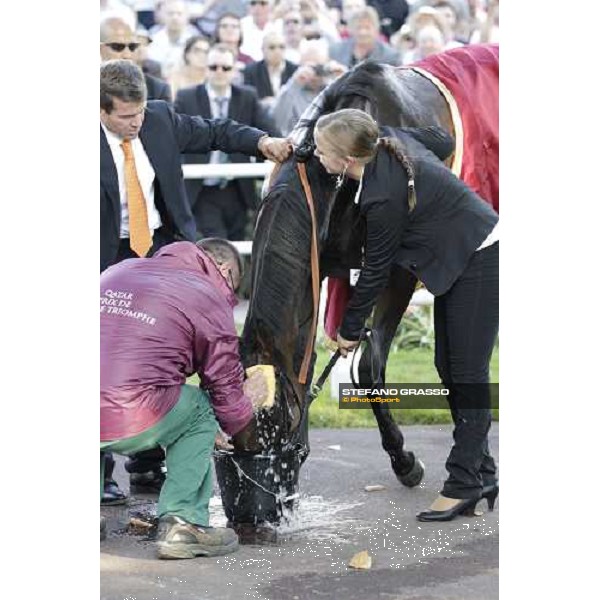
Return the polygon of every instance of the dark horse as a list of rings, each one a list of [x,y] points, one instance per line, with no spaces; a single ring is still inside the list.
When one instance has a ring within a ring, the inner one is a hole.
[[[357,184],[347,180],[338,190],[335,177],[330,176],[312,155],[315,114],[300,123],[307,131],[293,158],[284,163],[271,181],[269,190],[260,207],[255,230],[252,259],[251,299],[242,339],[242,357],[246,367],[256,364],[275,365],[277,376],[277,399],[273,408],[263,412],[260,425],[263,438],[267,440],[270,452],[279,453],[294,446],[304,458],[308,453],[308,408],[315,356],[313,352],[307,383],[301,383],[299,375],[307,344],[311,343],[311,323],[315,309],[311,281],[311,216],[297,170],[297,162],[304,162],[314,201],[321,278],[330,277],[348,278],[349,268],[360,268],[362,231],[353,200]],[[438,88],[422,75],[410,69],[398,69],[374,63],[363,63],[332,83],[320,97],[319,115],[350,107],[365,109],[382,125],[409,127],[438,125],[455,134],[450,108]],[[358,371],[361,387],[385,381],[385,362],[397,327],[415,289],[416,277],[397,266],[392,270],[387,287],[377,300],[372,321],[372,342],[361,355]],[[393,471],[403,484],[411,487],[419,483],[423,475],[422,465],[411,452],[404,450],[404,438],[385,404],[372,403],[372,407],[381,435],[383,448],[389,455]]]

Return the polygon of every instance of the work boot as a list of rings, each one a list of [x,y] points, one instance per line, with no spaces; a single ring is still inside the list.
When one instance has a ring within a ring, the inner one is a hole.
[[[238,537],[232,529],[207,527],[192,524],[175,515],[167,515],[160,518],[156,537],[158,558],[165,559],[186,559],[201,556],[218,556],[232,553],[238,549]]]

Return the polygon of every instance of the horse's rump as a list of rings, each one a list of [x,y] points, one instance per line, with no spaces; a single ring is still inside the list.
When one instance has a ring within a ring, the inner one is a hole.
[[[459,109],[464,137],[462,162],[460,177],[499,213],[499,119],[498,115],[499,73],[499,48],[497,44],[486,44],[461,47],[431,56],[408,67],[416,67],[425,71],[441,81],[451,94]]]

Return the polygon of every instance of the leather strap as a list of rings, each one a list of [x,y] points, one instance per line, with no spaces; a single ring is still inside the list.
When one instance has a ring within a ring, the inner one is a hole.
[[[313,313],[310,332],[307,342],[305,351],[299,375],[299,382],[305,385],[308,377],[308,371],[312,354],[316,332],[318,317],[320,294],[320,280],[319,261],[317,237],[317,225],[312,194],[306,171],[306,167],[304,163],[297,162],[297,168],[300,179],[307,201],[310,213],[312,229],[311,250],[311,265],[312,281],[313,303]]]

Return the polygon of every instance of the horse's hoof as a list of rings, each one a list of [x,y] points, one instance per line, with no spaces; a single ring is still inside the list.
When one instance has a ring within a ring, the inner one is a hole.
[[[397,478],[404,486],[409,487],[414,487],[420,484],[423,478],[424,474],[424,464],[420,460],[416,458],[412,452],[410,452],[414,460],[413,465],[410,470],[406,473],[401,475],[397,473]]]

